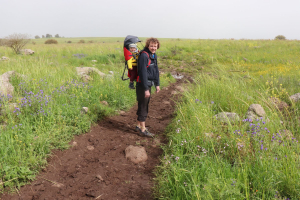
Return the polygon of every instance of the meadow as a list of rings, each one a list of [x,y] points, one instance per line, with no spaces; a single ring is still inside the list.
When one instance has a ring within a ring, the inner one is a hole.
[[[45,166],[52,149],[67,149],[73,136],[87,132],[92,125],[104,117],[117,114],[122,110],[126,110],[136,104],[135,91],[128,88],[128,81],[122,81],[121,76],[124,68],[123,43],[117,42],[119,38],[98,38],[99,41],[91,43],[78,43],[82,38],[70,39],[74,43],[67,43],[61,38],[58,44],[45,44],[43,39],[32,40],[26,47],[35,51],[35,55],[15,55],[11,49],[4,47],[0,47],[0,56],[9,57],[9,61],[1,61],[0,75],[10,70],[19,73],[9,80],[15,88],[12,96],[2,94],[0,100],[1,111],[0,120],[0,191],[6,188],[18,187],[33,179],[38,172]],[[78,76],[75,67],[96,67],[108,76],[102,78],[97,74],[92,74],[92,80],[84,83]],[[162,78],[162,86],[167,85],[171,79],[166,73]],[[87,115],[81,113],[82,107],[89,107]],[[106,101],[108,105],[102,104],[101,101]],[[17,103],[14,107],[12,103]]]
[[[212,40],[199,40],[195,43],[184,41],[175,42],[177,51],[173,46],[173,54],[168,56],[168,63],[175,66],[179,69],[189,71],[194,74],[194,83],[190,84],[181,101],[177,106],[177,115],[167,132],[169,143],[163,147],[164,153],[161,166],[156,171],[157,177],[156,194],[159,199],[300,199],[299,142],[299,103],[292,102],[289,96],[299,92],[300,41],[292,41]],[[261,104],[268,116],[252,121],[246,118],[245,114],[251,104]],[[221,112],[235,112],[241,117],[241,121],[234,123],[222,123],[213,116]],[[290,106],[280,110],[271,102],[275,98],[285,102]]]
[[[154,190],[156,197],[160,199],[300,199],[299,172],[299,104],[291,101],[289,96],[299,92],[300,41],[256,40],[202,40],[162,39],[162,48],[158,50],[160,68],[166,72],[162,77],[162,84],[167,85],[172,79],[169,73],[175,71],[193,77],[194,82],[185,86],[188,88],[177,105],[176,116],[166,132],[169,143],[162,147],[164,151],[161,164],[156,171],[156,186]],[[45,39],[38,39],[26,46],[36,52],[33,56],[16,55],[8,48],[0,47],[0,55],[9,57],[10,61],[1,62],[0,74],[13,70],[28,77],[26,78],[13,78],[15,93],[13,97],[2,97],[1,102],[2,114],[0,118],[1,125],[0,144],[0,155],[1,159],[0,170],[0,187],[12,187],[19,186],[34,178],[35,174],[46,165],[46,159],[54,148],[68,148],[68,143],[75,134],[81,134],[89,130],[90,126],[102,117],[118,113],[118,111],[130,108],[135,102],[135,93],[127,89],[128,85],[120,79],[123,67],[122,38],[66,38],[60,38],[57,45],[44,45]],[[77,77],[75,68],[80,66],[95,67],[106,74],[110,71],[114,72],[113,77],[99,78],[96,74],[89,83],[84,83]],[[248,121],[244,117],[249,105],[256,103],[262,105],[266,112],[268,120]],[[237,113],[244,120],[237,123],[227,124],[217,121],[213,116],[222,111]],[[280,111],[269,101],[269,97],[275,97],[289,104],[289,108]],[[10,102],[17,102],[20,108],[10,112],[8,107]],[[82,115],[80,111],[83,106],[90,108],[88,115]],[[294,135],[289,139],[282,134],[288,130]],[[102,105],[99,101],[107,101],[109,106]],[[86,43],[78,43],[81,39],[85,39]],[[98,60],[97,64],[91,61]]]

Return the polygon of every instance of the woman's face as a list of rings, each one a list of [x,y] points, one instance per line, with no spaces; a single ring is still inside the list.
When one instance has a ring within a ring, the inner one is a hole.
[[[154,54],[156,52],[158,45],[158,43],[150,42],[148,49],[149,49],[152,54]]]

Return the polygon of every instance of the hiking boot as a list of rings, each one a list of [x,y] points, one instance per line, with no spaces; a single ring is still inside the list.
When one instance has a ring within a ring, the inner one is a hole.
[[[134,82],[130,82],[129,85],[130,90],[131,89],[135,89],[134,84]]]
[[[141,132],[141,131],[140,127],[136,126],[135,129],[136,132]]]
[[[142,131],[140,128],[140,136],[149,137],[154,137],[154,134],[150,133],[146,128],[145,131]]]

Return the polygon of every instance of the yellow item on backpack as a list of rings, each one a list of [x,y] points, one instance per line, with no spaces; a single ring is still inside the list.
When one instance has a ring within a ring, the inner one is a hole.
[[[137,66],[138,52],[136,53],[131,53],[133,54],[131,58],[127,61],[128,69],[131,70],[132,68],[132,66]]]

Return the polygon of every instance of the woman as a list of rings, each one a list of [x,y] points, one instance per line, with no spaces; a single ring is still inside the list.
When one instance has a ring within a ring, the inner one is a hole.
[[[148,106],[150,101],[151,91],[151,87],[154,85],[156,89],[156,93],[160,92],[159,70],[158,70],[156,50],[160,48],[160,44],[157,38],[149,38],[146,42],[145,48],[141,52],[138,61],[138,77],[136,87],[136,92],[138,104],[137,116],[138,114],[136,130],[137,132],[138,130],[141,136],[151,137],[155,136],[146,129],[145,123],[148,113]]]

